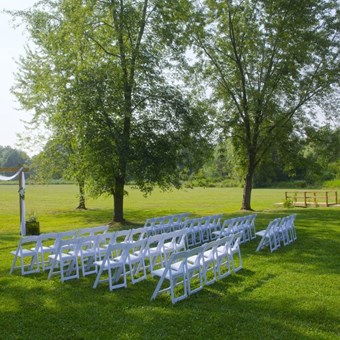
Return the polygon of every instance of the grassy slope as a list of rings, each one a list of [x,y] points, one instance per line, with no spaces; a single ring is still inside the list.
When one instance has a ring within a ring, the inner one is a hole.
[[[271,254],[267,251],[255,253],[258,240],[242,246],[244,268],[238,273],[207,287],[184,301],[172,306],[169,296],[164,294],[149,302],[158,280],[150,278],[135,285],[129,284],[128,288],[110,292],[105,284],[93,290],[94,275],[61,284],[57,276],[48,282],[46,273],[21,277],[19,273],[9,275],[12,256],[8,253],[16,247],[18,239],[18,206],[17,187],[0,185],[0,339],[227,339],[334,339],[340,336],[340,285],[339,281],[340,225],[340,208],[277,209],[273,203],[283,201],[284,190],[254,190],[252,207],[258,211],[256,225],[258,230],[263,229],[271,218],[297,212],[297,223],[298,241]],[[198,189],[165,193],[155,192],[150,198],[145,198],[135,190],[131,190],[125,201],[125,217],[133,224],[143,224],[146,218],[153,216],[186,211],[199,215],[224,212],[225,217],[240,215],[239,209],[242,193],[240,189],[216,189]],[[110,197],[87,201],[90,210],[84,212],[76,211],[76,186],[29,186],[26,191],[27,211],[34,210],[39,214],[42,232],[103,224],[110,220],[112,212],[112,201]]]

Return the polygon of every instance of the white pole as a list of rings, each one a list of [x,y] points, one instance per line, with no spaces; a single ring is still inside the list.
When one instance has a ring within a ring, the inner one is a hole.
[[[21,230],[21,234],[22,236],[26,236],[26,230],[25,211],[25,178],[24,171],[22,171],[19,176],[19,183],[20,189],[19,187],[20,205],[20,216]]]

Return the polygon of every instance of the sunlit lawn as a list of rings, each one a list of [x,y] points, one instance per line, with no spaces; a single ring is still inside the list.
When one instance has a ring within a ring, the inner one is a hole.
[[[340,337],[340,269],[339,265],[340,249],[340,208],[304,208],[284,209],[274,204],[284,200],[284,190],[253,190],[253,207],[258,214],[256,224],[257,230],[264,229],[270,219],[297,212],[296,223],[298,238],[296,242],[271,254],[267,250],[255,254],[258,239],[241,247],[244,265],[240,272],[205,288],[200,292],[173,306],[170,297],[166,294],[159,295],[155,301],[149,301],[158,281],[150,277],[145,281],[111,292],[105,284],[93,289],[94,275],[62,283],[57,276],[48,281],[46,272],[22,277],[19,272],[9,275],[12,257],[10,251],[16,248],[19,237],[19,214],[17,186],[0,186],[0,339],[334,339]],[[198,216],[222,212],[227,217],[240,215],[242,189],[196,189],[162,193],[157,191],[146,199],[136,190],[130,189],[125,201],[125,217],[128,222],[124,228],[143,224],[146,218],[179,212],[188,212]],[[39,215],[42,232],[54,231],[99,225],[110,221],[112,214],[112,198],[88,199],[87,204],[89,211],[77,211],[76,186],[28,186],[26,192],[27,213],[33,210]]]

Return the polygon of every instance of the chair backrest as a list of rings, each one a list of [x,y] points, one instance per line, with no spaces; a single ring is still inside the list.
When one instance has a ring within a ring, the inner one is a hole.
[[[84,228],[78,229],[77,233],[77,237],[88,236],[92,235],[91,234],[92,228],[88,227],[89,228]]]
[[[108,264],[111,259],[119,257],[118,258],[120,259],[116,262],[119,262],[125,265],[127,258],[129,254],[129,246],[131,246],[127,243],[118,243],[114,244],[110,244],[104,257],[103,262],[104,266]]]
[[[39,235],[40,237],[41,246],[52,246],[56,244],[56,241],[58,237],[58,233],[54,232],[50,232],[52,233],[43,233]]]
[[[140,257],[140,258],[145,256],[146,255],[147,247],[146,249],[147,239],[145,238],[129,244],[128,247],[129,251],[129,255],[133,254],[134,255]]]
[[[113,243],[115,236],[115,232],[109,232],[102,234],[98,234],[97,237],[97,248],[100,248],[108,246],[111,243]]]
[[[109,229],[109,225],[101,225],[103,226],[98,226],[91,228],[91,235],[103,234],[107,233],[108,229]]]
[[[163,233],[162,236],[162,240],[163,244],[167,244],[169,245],[171,243],[175,249],[175,243],[177,235],[177,233],[175,232],[171,232],[169,233]]]
[[[113,243],[129,243],[130,233],[131,235],[131,229],[126,229],[128,230],[119,230],[115,232]]]
[[[36,252],[38,252],[40,247],[41,241],[40,234],[39,236],[33,235],[35,236],[25,236],[20,238],[17,250],[17,254],[22,254],[24,249],[27,247],[35,251]]]
[[[64,240],[73,239],[76,237],[77,232],[76,230],[72,230],[70,231],[58,232],[54,247],[56,248],[54,249],[58,249],[60,241]]]
[[[220,251],[227,253],[228,249],[230,248],[232,243],[234,243],[234,241],[238,235],[241,235],[242,237],[242,233],[238,233],[240,234],[233,234],[226,236],[223,237],[215,241],[215,243],[214,247]]]
[[[150,231],[151,230],[150,227],[142,227],[140,228],[136,228],[131,230],[129,237],[129,241],[132,242],[141,240],[145,238],[147,238],[148,234]]]
[[[72,230],[70,231],[58,232],[57,235],[58,238],[63,240],[67,239],[71,239],[76,237],[77,232],[76,230]]]
[[[163,238],[164,238],[162,234],[155,234],[157,235],[150,236],[147,240],[146,247],[145,245],[146,251],[146,255],[149,255],[150,253],[150,248],[154,249],[157,251],[161,252],[163,248]]]
[[[95,253],[97,252],[98,236],[96,235],[92,236],[88,236],[80,237],[76,239],[78,243],[77,248],[77,254],[81,255],[83,253],[86,251],[88,252],[90,250]]]
[[[180,252],[172,253],[166,266],[166,271],[170,271],[170,276],[173,276],[171,275],[173,271],[171,269],[174,264],[178,264],[180,265],[176,266],[176,271],[179,272],[185,271],[186,261],[188,256],[188,252],[187,251],[184,251]]]
[[[191,257],[195,259],[194,260],[192,264],[192,266],[200,266],[202,261],[203,255],[204,250],[205,252],[206,245],[201,245],[203,246],[199,246],[186,251],[186,257],[189,258]]]
[[[173,230],[180,229],[181,229],[182,224],[183,224],[186,217],[189,216],[189,213],[182,213],[180,214],[172,215],[172,220],[171,225],[173,229]]]
[[[269,232],[270,233],[276,233],[279,225],[280,225],[281,221],[281,218],[277,218],[273,220],[272,220],[269,224],[267,228],[267,229]]]
[[[72,252],[75,255],[79,254],[78,253],[78,239],[74,238],[72,239],[61,239],[58,244],[57,253],[57,255],[63,253],[67,253],[67,254]]]
[[[175,232],[176,237],[175,240],[176,244],[175,245],[177,253],[178,251],[182,251],[186,250],[187,240],[187,230],[178,230],[176,231]]]

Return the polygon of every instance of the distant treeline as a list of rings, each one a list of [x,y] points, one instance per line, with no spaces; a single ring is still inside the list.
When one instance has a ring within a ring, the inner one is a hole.
[[[296,188],[330,186],[339,186],[340,180],[340,128],[332,128],[325,126],[320,128],[306,130],[304,134],[292,136],[282,143],[278,143],[258,167],[254,177],[254,188],[269,187]],[[210,158],[206,159],[204,166],[198,171],[183,170],[181,181],[185,187],[236,187],[242,185],[243,177],[235,157],[237,150],[228,139],[227,141],[216,145]],[[9,147],[0,146],[0,167],[14,167],[21,163],[30,167],[30,174],[26,176],[30,183],[39,183],[62,184],[77,183],[69,175],[63,172],[64,167],[55,165],[50,169],[42,165],[41,158],[44,152],[31,158],[25,152]],[[128,183],[133,184],[135,179],[128,177]],[[46,164],[50,165],[54,163],[50,160]]]

